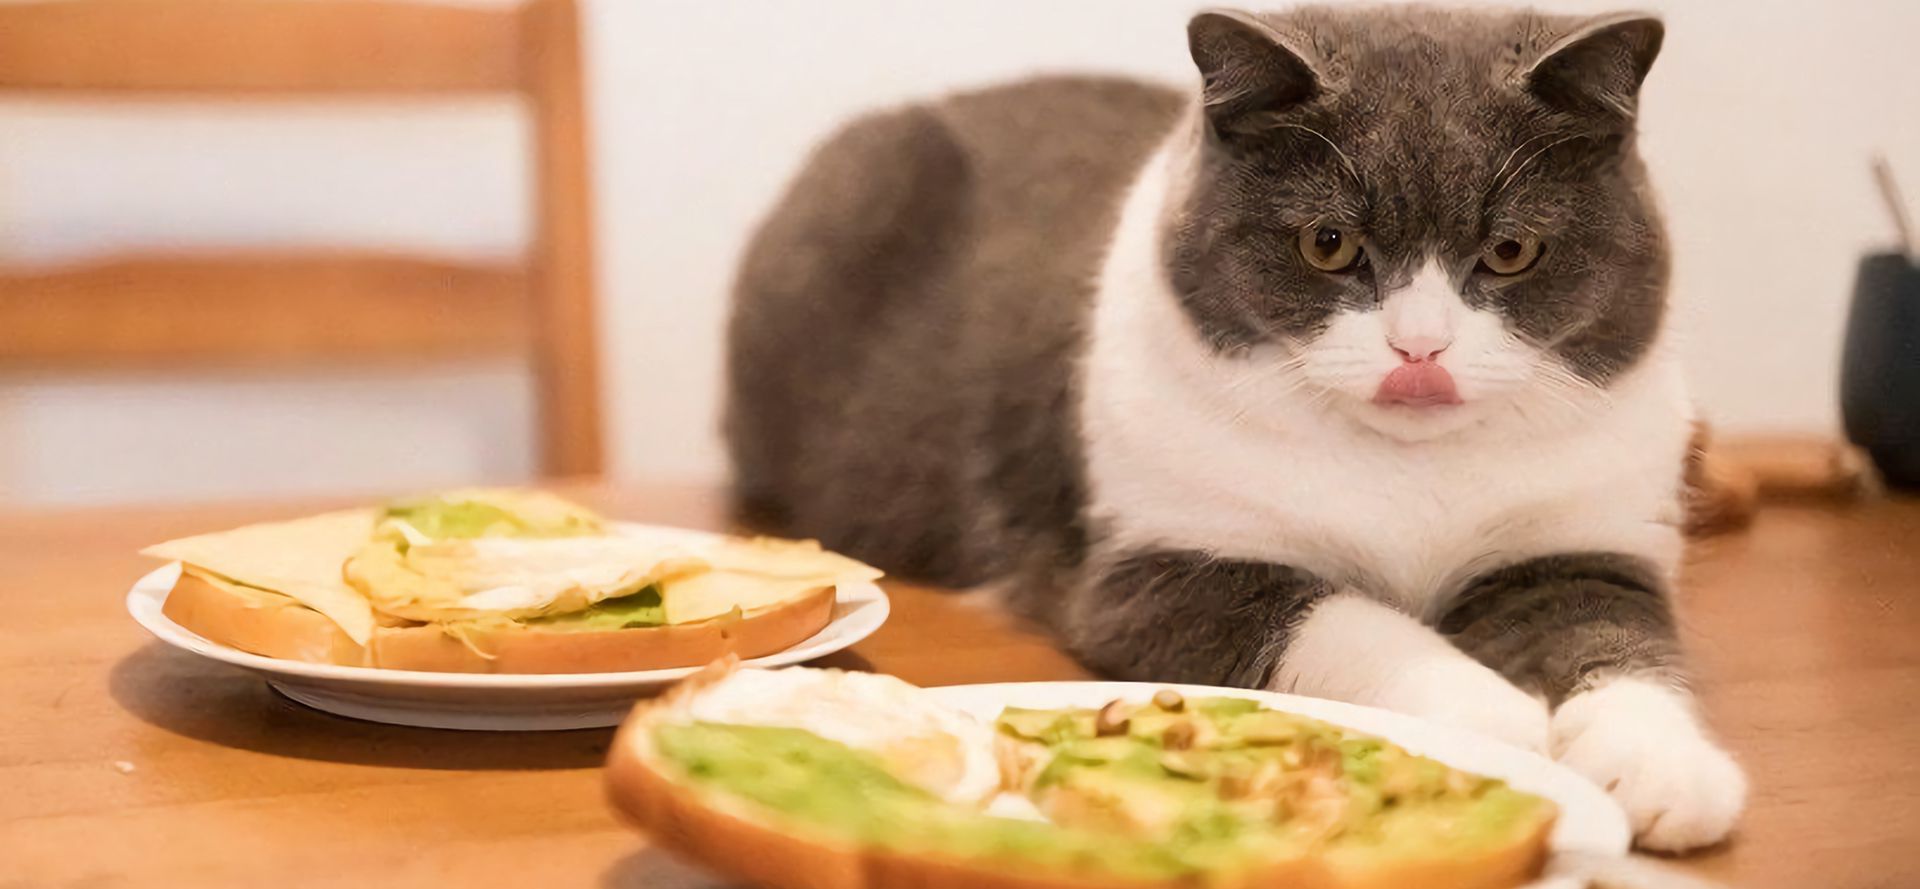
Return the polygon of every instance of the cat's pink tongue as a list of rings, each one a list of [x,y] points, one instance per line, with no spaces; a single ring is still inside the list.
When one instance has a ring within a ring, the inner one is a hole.
[[[1403,364],[1389,373],[1383,380],[1373,399],[1376,404],[1396,404],[1414,406],[1449,405],[1462,403],[1451,375],[1445,368],[1430,361],[1420,361]]]

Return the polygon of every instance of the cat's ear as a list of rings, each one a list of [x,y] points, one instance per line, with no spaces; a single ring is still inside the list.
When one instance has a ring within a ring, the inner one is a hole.
[[[1206,10],[1193,17],[1188,27],[1190,53],[1203,78],[1203,105],[1209,121],[1219,132],[1230,133],[1253,129],[1250,115],[1280,111],[1313,97],[1320,90],[1319,79],[1305,57],[1280,34],[1250,14],[1228,10]]]
[[[1603,114],[1629,119],[1635,115],[1639,90],[1662,46],[1665,25],[1656,17],[1638,13],[1624,13],[1594,19],[1553,43],[1525,74],[1526,88],[1545,103],[1572,111]]]

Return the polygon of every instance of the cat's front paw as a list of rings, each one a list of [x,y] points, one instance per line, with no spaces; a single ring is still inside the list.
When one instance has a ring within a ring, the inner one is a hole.
[[[1683,694],[1653,682],[1622,678],[1570,698],[1552,715],[1551,747],[1555,759],[1606,789],[1626,811],[1640,848],[1678,852],[1718,843],[1730,833],[1744,808],[1748,785],[1742,770],[1706,733]]]
[[[1546,752],[1549,733],[1549,715],[1545,704],[1514,686],[1503,677],[1480,664],[1463,658],[1425,665],[1393,683],[1379,703],[1394,710],[1445,725],[1466,729],[1535,752]]]

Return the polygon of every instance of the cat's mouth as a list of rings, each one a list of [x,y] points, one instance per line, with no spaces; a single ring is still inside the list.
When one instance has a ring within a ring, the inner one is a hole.
[[[1436,363],[1428,361],[1402,363],[1384,377],[1372,400],[1374,404],[1426,408],[1463,404],[1451,373]]]

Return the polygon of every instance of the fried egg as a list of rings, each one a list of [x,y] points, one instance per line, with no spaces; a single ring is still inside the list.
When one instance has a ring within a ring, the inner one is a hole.
[[[954,803],[983,805],[1000,790],[1000,771],[994,752],[994,728],[971,715],[939,704],[910,683],[888,675],[820,669],[764,670],[742,669],[701,690],[686,706],[684,717],[696,721],[799,729],[877,756],[890,773]]]

